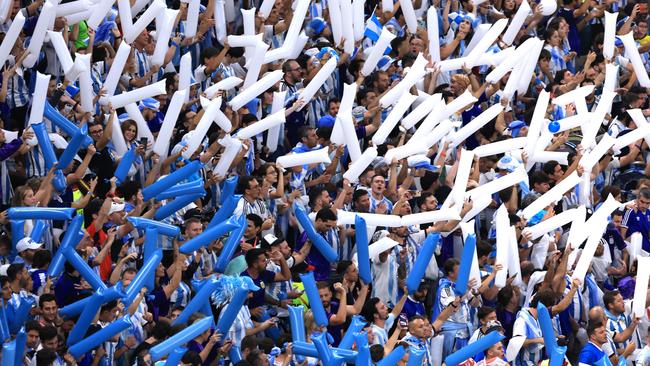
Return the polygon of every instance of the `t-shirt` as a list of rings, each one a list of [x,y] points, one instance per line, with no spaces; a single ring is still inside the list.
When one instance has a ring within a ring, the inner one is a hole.
[[[107,236],[106,232],[102,229],[97,230],[94,220],[87,229],[89,235],[93,240],[96,246],[103,247],[106,242]],[[106,255],[104,259],[100,265],[100,276],[103,281],[107,281],[109,278],[112,271],[112,260],[110,255]]]
[[[639,232],[642,234],[642,249],[646,251],[650,251],[650,240],[649,236],[650,224],[650,210],[643,211],[634,209],[627,209],[624,214],[623,219],[621,226],[627,228],[626,235],[628,237],[634,233]]]
[[[605,354],[602,349],[590,341],[581,351],[579,355],[579,365],[583,366],[588,365],[600,365],[611,366],[611,363],[609,359]],[[604,362],[602,360],[604,357]]]
[[[402,310],[401,314],[404,314],[409,320],[415,316],[425,316],[425,311],[424,304],[418,301],[413,300],[409,295],[406,301]]]
[[[261,289],[254,292],[252,298],[249,299],[248,304],[249,309],[251,309],[265,305],[265,288],[267,283],[274,282],[275,278],[275,273],[271,271],[267,270],[262,271],[257,278],[253,278],[248,272],[248,270],[241,273],[241,276],[246,276],[252,278],[254,283]]]

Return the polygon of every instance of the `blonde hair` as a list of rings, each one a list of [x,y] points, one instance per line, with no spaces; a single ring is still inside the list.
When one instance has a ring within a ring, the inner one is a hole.
[[[456,74],[451,77],[452,81],[457,82],[462,88],[464,92],[470,84],[470,80],[468,76],[461,74]]]

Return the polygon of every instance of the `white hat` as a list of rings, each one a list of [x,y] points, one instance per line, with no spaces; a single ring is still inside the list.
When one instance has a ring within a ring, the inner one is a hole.
[[[109,216],[114,213],[117,212],[124,211],[125,207],[125,204],[121,203],[122,204],[118,203],[112,202],[108,214]]]
[[[39,249],[42,247],[42,243],[38,243],[33,240],[29,237],[25,237],[18,242],[16,246],[17,252],[20,253],[26,250],[30,249],[34,250]]]

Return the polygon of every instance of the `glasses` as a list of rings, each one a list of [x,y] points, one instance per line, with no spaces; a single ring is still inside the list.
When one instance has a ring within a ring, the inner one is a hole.
[[[96,129],[98,130],[90,131],[91,134],[99,134],[103,132],[103,129]]]

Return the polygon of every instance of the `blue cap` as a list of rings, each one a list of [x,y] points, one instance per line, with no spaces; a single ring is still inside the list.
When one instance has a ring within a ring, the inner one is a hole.
[[[66,93],[72,98],[74,98],[77,94],[79,92],[79,88],[73,84],[71,84],[66,87]]]
[[[158,112],[159,110],[160,104],[156,99],[152,98],[146,98],[140,101],[139,108],[141,111],[146,108],[146,109],[150,109],[155,111]]]
[[[250,114],[257,115],[257,113],[259,102],[259,98],[254,98],[246,104],[245,105],[244,107],[248,109]]]
[[[393,59],[389,56],[385,55],[381,57],[377,64],[377,69],[383,71],[387,71],[391,64],[393,63],[394,59]]]
[[[322,59],[326,54],[329,54],[331,58],[332,57],[336,58],[337,62],[339,59],[339,55],[337,51],[330,47],[324,47],[315,55],[318,59]]]
[[[323,18],[319,17],[315,17],[317,18],[312,19],[305,28],[305,32],[307,36],[311,37],[315,37],[320,35],[323,31],[327,25],[326,21]]]
[[[321,117],[318,122],[317,125],[318,128],[333,128],[333,127],[335,123],[335,119],[334,117],[330,115],[326,115],[326,116]]]
[[[511,122],[508,126],[508,128],[511,132],[512,137],[514,138],[518,136],[519,132],[522,127],[526,126],[526,122],[519,120],[518,120]]]
[[[615,45],[616,47],[620,47],[624,46],[624,45],[621,39],[617,36],[615,38]]]

